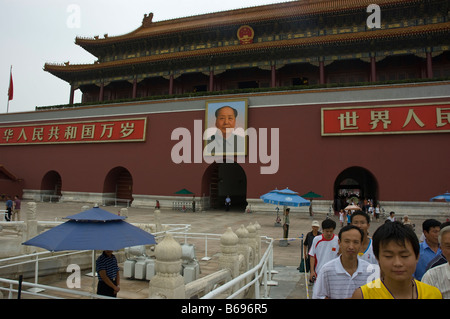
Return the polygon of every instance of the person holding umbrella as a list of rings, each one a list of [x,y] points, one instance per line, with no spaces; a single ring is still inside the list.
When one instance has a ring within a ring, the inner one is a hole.
[[[119,269],[116,257],[113,255],[113,251],[109,250],[104,250],[102,254],[98,258],[96,261],[96,266],[98,277],[97,294],[102,295],[113,297],[116,297],[118,292],[120,291],[120,278]]]

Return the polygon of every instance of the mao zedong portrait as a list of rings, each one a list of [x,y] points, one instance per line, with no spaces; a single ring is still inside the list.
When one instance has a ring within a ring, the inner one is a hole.
[[[245,155],[245,137],[243,128],[236,127],[236,120],[240,115],[237,109],[227,105],[218,108],[215,112],[215,127],[208,128],[209,134],[210,135],[206,141],[205,155]]]

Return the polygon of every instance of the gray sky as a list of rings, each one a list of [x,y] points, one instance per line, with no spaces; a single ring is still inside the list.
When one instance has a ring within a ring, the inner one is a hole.
[[[83,63],[93,63],[96,58],[73,43],[77,36],[91,37],[107,33],[112,36],[125,34],[138,28],[141,24],[144,14],[154,12],[153,22],[207,13],[274,3],[288,2],[288,0],[188,0],[73,0],[0,0],[0,41],[1,45],[0,58],[0,113],[6,113],[10,66],[13,65],[14,99],[10,102],[9,113],[31,111],[37,106],[68,104],[70,87],[67,83],[44,71],[43,67],[46,62],[61,63],[68,61],[72,64]],[[74,102],[81,101],[81,92],[77,89]]]

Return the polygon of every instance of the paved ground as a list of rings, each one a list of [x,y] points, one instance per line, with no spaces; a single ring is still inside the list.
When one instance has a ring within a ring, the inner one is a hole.
[[[260,234],[276,239],[274,247],[274,266],[278,273],[273,276],[273,280],[278,281],[278,286],[271,288],[270,298],[280,299],[307,298],[304,273],[300,273],[297,269],[300,263],[301,250],[300,237],[310,231],[313,218],[307,213],[291,213],[290,220],[290,230],[289,235],[291,239],[288,246],[279,246],[279,240],[282,235],[282,228],[274,226],[276,213],[264,212],[255,212],[247,215],[241,211],[232,211],[228,212],[216,210],[212,210],[204,212],[184,212],[162,209],[160,218],[162,224],[191,224],[191,232],[198,233],[204,233],[223,234],[229,226],[235,231],[242,225],[246,226],[250,223],[258,222],[261,227]],[[65,221],[63,217],[81,212],[82,203],[37,203],[37,220]],[[220,250],[219,242],[209,241],[207,255],[212,258],[208,261],[199,260],[206,255],[204,241],[194,242],[202,274],[208,273],[217,269],[217,261]],[[148,294],[148,281],[132,280],[122,280],[119,296],[123,298],[146,298]],[[129,208],[127,221],[131,223],[155,223],[153,209],[135,208]],[[82,287],[91,287],[92,277],[83,276]],[[118,212],[120,207],[107,206],[102,208],[114,213]],[[417,225],[416,232],[420,235],[422,219],[412,221]],[[369,233],[373,233],[380,223],[372,222]],[[323,214],[317,214],[314,218],[320,222],[327,216]],[[65,287],[65,280],[53,284]],[[24,202],[22,217],[24,217],[26,206]],[[338,225],[336,233],[340,230]],[[309,291],[309,297],[313,293]]]

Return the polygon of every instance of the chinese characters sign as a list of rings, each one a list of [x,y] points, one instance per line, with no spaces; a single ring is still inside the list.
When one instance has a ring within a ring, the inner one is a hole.
[[[450,132],[450,104],[434,105],[426,105],[393,106],[383,106],[332,108],[322,108],[322,136],[332,136],[384,134],[436,133]]]
[[[146,137],[146,118],[136,118],[132,119],[108,120],[97,121],[50,123],[13,126],[0,126],[0,145],[19,145],[42,144],[58,144],[81,143],[127,142],[134,142],[145,141]]]

